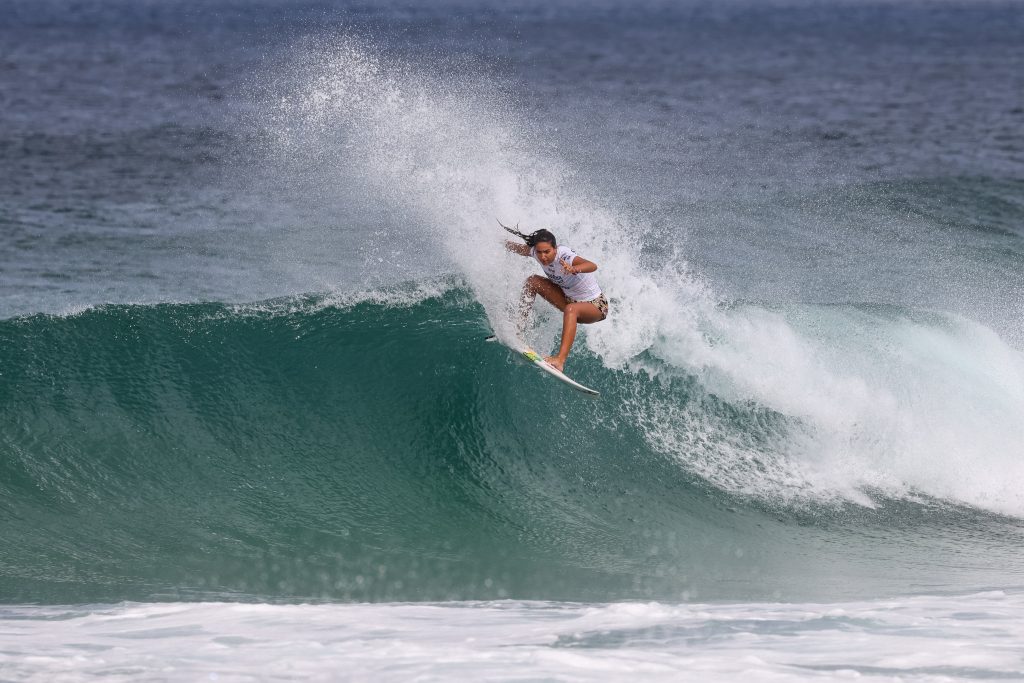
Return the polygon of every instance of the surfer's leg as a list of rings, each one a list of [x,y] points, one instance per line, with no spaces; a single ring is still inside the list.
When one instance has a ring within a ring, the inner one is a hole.
[[[561,311],[569,304],[562,289],[551,280],[537,275],[533,275],[528,278],[524,286],[524,297],[528,289],[530,292],[530,299],[531,305],[535,294],[539,293],[543,298]]]
[[[562,289],[549,279],[538,275],[532,275],[525,281],[520,299],[519,316],[517,323],[517,331],[520,337],[524,337],[531,308],[538,292],[545,300],[563,312],[568,302]]]
[[[601,321],[605,316],[595,305],[589,302],[573,302],[566,305],[563,310],[563,327],[561,343],[558,355],[544,359],[550,364],[560,370],[564,370],[564,365],[574,341],[577,329],[577,323],[589,324]]]

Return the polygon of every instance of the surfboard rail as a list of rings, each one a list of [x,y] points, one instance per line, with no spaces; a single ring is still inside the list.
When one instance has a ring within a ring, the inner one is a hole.
[[[546,362],[543,357],[538,354],[531,348],[527,346],[519,349],[523,357],[540,369],[566,384],[576,390],[588,395],[599,396],[599,392],[583,385],[577,382]]]

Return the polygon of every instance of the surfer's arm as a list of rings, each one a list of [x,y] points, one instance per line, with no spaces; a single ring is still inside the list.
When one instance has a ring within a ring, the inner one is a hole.
[[[567,272],[572,274],[585,273],[590,273],[595,272],[598,268],[596,264],[581,257],[576,256],[570,265],[566,261],[562,261],[563,267]]]
[[[505,249],[510,252],[524,256],[530,256],[530,249],[527,245],[518,243],[511,241],[505,241]]]

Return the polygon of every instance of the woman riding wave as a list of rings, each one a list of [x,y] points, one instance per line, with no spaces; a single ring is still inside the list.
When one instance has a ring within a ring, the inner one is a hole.
[[[598,269],[596,264],[582,257],[565,245],[559,246],[554,235],[546,229],[541,229],[527,235],[502,225],[505,229],[524,240],[525,244],[509,241],[505,242],[506,250],[517,254],[536,258],[547,277],[532,275],[525,281],[520,302],[520,332],[524,331],[527,318],[537,293],[563,313],[563,325],[561,342],[558,354],[544,359],[548,363],[562,372],[576,335],[577,323],[589,324],[603,321],[608,316],[608,303],[598,284],[594,272]]]

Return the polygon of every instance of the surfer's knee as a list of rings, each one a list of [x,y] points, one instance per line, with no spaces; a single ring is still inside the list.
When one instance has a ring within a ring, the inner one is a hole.
[[[574,302],[567,304],[563,310],[564,317],[572,317],[573,319],[578,318],[579,312],[579,304]]]
[[[545,280],[546,279],[542,277],[537,275],[532,275],[528,277],[524,283],[524,288],[528,289],[534,292],[538,292]]]

